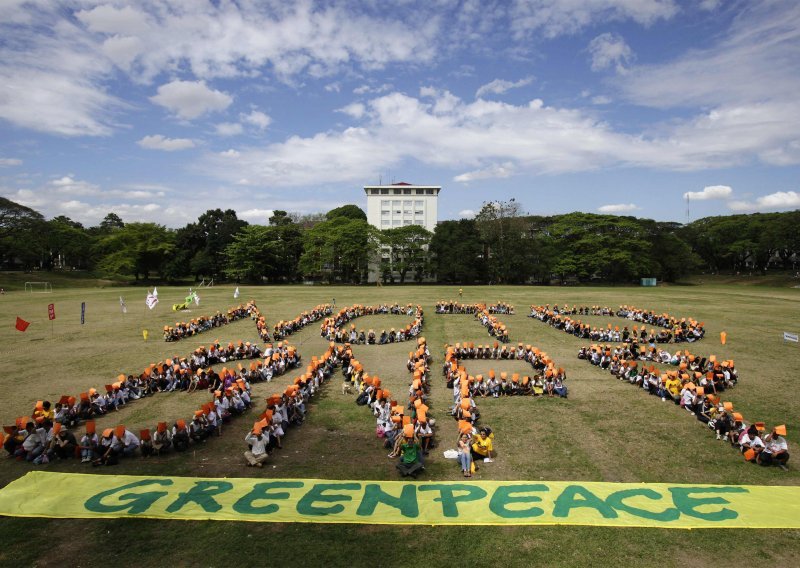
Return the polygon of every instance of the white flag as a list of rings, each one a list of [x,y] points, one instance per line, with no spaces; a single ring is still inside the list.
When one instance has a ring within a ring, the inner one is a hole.
[[[158,297],[157,287],[154,287],[152,294],[155,298],[159,298]]]
[[[146,303],[147,307],[151,310],[155,307],[158,302],[158,299],[156,294],[148,292],[147,298],[146,299]]]
[[[121,295],[120,297],[120,302],[121,310],[123,314],[127,313],[127,307],[124,299]]]
[[[233,294],[234,299],[238,299],[240,295],[239,287],[237,286],[234,292],[234,296]]]
[[[193,291],[193,296],[195,304],[195,305],[199,305],[200,301],[200,298],[196,291],[194,293]]]

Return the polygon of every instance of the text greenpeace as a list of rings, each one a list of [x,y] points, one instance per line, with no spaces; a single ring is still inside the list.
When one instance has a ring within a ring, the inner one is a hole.
[[[558,524],[679,528],[800,528],[800,487],[609,483],[601,482],[513,482],[491,481],[466,483],[291,479],[212,479],[171,477],[121,476],[32,472],[0,490],[0,515],[17,516],[79,518],[134,517],[189,520],[193,519],[282,522],[454,525],[549,525]]]

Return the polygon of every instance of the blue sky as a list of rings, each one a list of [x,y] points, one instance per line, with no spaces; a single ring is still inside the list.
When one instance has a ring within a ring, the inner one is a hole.
[[[126,221],[154,221],[173,227],[183,226],[210,208],[233,208],[249,222],[265,223],[272,209],[322,213],[343,203],[365,204],[362,186],[382,180],[441,185],[439,220],[471,216],[488,200],[516,198],[529,213],[606,212],[685,222],[688,193],[691,218],[745,212],[800,209],[800,3],[792,1],[678,0],[472,0],[312,2],[202,0],[117,2],[81,0],[6,0],[0,4],[0,194],[52,216],[63,214],[91,226],[113,210]]]

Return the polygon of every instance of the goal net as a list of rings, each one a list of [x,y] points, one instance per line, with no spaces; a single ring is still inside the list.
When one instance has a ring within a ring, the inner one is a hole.
[[[52,287],[50,282],[25,282],[25,291],[31,293],[48,293],[52,292]]]

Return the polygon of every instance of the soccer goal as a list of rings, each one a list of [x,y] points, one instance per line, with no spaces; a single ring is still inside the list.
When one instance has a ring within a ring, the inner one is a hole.
[[[37,292],[38,293],[52,293],[52,287],[50,282],[25,282],[25,291],[31,293]]]

